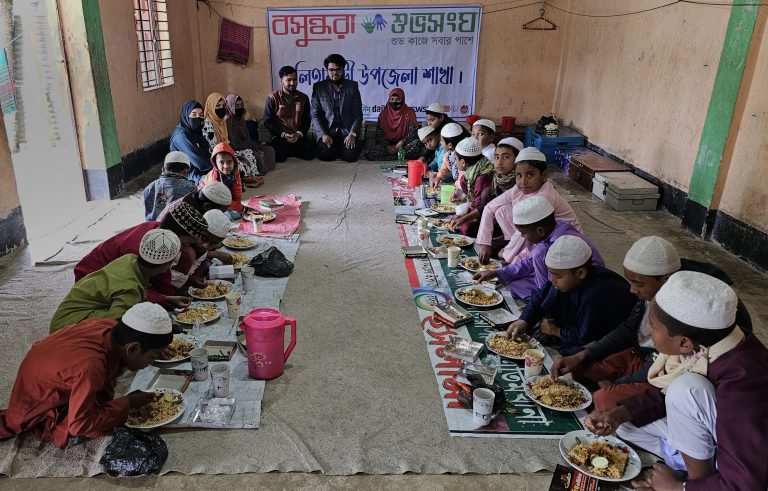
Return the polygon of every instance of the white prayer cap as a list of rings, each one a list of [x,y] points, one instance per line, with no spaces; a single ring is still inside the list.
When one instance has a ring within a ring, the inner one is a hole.
[[[554,209],[548,199],[540,195],[536,195],[524,199],[515,204],[513,208],[513,223],[516,225],[527,225],[535,223],[553,214]]]
[[[143,237],[139,246],[139,256],[151,264],[164,264],[170,262],[179,254],[181,246],[180,240],[174,232],[164,229],[154,229],[147,232]]]
[[[202,190],[203,195],[211,201],[220,205],[229,205],[232,200],[231,192],[227,186],[220,182],[214,182],[205,186]]]
[[[436,113],[445,114],[444,106],[440,103],[439,102],[435,102],[430,104],[429,105],[426,110],[426,111]]]
[[[435,131],[437,130],[431,126],[427,125],[418,129],[418,136],[420,140],[423,140],[430,135]]]
[[[231,222],[221,210],[214,209],[206,212],[203,216],[208,225],[208,232],[217,237],[221,238],[225,238],[228,234],[230,230]]]
[[[457,123],[447,123],[441,130],[441,136],[445,138],[451,138],[462,135],[463,131],[462,127]]]
[[[490,129],[490,130],[494,132],[496,131],[496,127],[494,122],[488,119],[479,119],[474,122],[472,126],[474,127],[475,126],[480,125]]]
[[[126,325],[132,329],[144,333],[154,335],[164,335],[172,333],[172,321],[167,311],[159,304],[148,302],[143,302],[134,305],[123,314],[121,321]]]
[[[571,269],[580,267],[584,265],[590,260],[592,253],[590,246],[584,240],[579,237],[571,235],[563,235],[556,240],[549,249],[546,255],[545,262],[546,266],[555,269]]]
[[[482,146],[479,140],[473,137],[469,137],[460,141],[457,145],[455,149],[456,153],[464,157],[471,157],[478,156],[482,154]]]
[[[540,151],[534,147],[524,147],[519,153],[515,160],[516,164],[523,161],[537,161],[546,162],[546,156]]]
[[[170,151],[166,156],[164,160],[164,164],[173,163],[185,163],[186,165],[191,167],[191,163],[189,157],[184,153],[180,151]]]
[[[656,303],[663,311],[675,319],[683,323],[697,328],[714,330],[727,328],[735,323],[738,299],[734,291],[723,281],[703,273],[690,271],[680,271],[673,274],[661,288],[655,296]]]
[[[652,276],[661,276],[674,273],[680,270],[681,266],[681,261],[677,251],[671,243],[661,237],[653,236],[648,236],[639,239],[631,246],[624,259],[623,266],[628,270],[641,275]]]
[[[518,152],[523,150],[524,146],[523,142],[516,138],[512,137],[505,137],[497,143],[500,145],[508,145],[517,148]]]

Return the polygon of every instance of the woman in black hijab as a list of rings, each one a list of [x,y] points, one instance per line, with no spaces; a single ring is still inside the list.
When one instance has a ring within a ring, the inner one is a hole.
[[[190,158],[191,168],[187,178],[198,184],[202,179],[212,168],[208,143],[202,134],[203,120],[203,106],[195,100],[188,100],[182,106],[179,119],[180,123],[173,131],[170,140],[170,151],[182,151]]]

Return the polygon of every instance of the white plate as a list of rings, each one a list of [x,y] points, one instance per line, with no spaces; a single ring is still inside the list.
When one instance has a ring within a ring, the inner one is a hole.
[[[164,393],[169,392],[181,397],[181,401],[178,405],[178,411],[167,419],[162,422],[151,425],[131,425],[126,422],[125,426],[127,427],[139,429],[150,429],[160,427],[168,424],[174,421],[178,418],[183,415],[186,407],[183,394],[177,390],[173,389],[157,388],[150,392],[157,392]]]
[[[470,285],[472,286],[467,286],[457,289],[454,293],[455,298],[460,302],[464,304],[476,307],[484,308],[488,308],[493,307],[499,305],[504,302],[503,296],[497,291],[495,289],[480,285]],[[459,293],[471,289],[478,289],[488,293],[493,293],[496,298],[496,302],[489,304],[485,305],[472,303],[461,298],[460,299]]]
[[[234,264],[233,263],[233,267],[235,271],[239,271],[243,266],[248,266],[246,265],[250,264],[250,260],[252,259],[252,256],[248,256],[249,258],[249,263],[242,266],[234,266]],[[222,280],[225,281],[227,280]]]
[[[438,235],[436,239],[437,242],[444,245],[450,246],[469,247],[475,243],[475,239],[470,237],[458,234],[444,234],[442,235]],[[451,241],[465,239],[466,243],[462,245],[456,244],[453,242],[448,243],[442,242],[442,238],[450,239]]]
[[[257,246],[257,243],[249,239],[246,240],[249,240],[252,244],[253,245],[245,246],[238,246],[228,245],[227,242],[231,237],[235,237],[236,236],[231,236],[224,239],[223,244],[226,247],[233,250],[247,250]]]
[[[419,216],[432,217],[439,215],[439,213],[431,209],[418,209],[420,210],[415,210],[414,213],[415,214]]]
[[[454,204],[448,205],[440,204],[432,205],[431,209],[436,212],[442,214],[456,214],[456,205]]]
[[[217,310],[217,314],[214,318],[201,322],[205,324],[213,322],[219,319],[222,314],[222,310],[215,304],[211,302],[192,302],[189,308],[209,304],[214,306]],[[177,313],[172,313],[173,317],[178,323],[188,325],[193,325],[193,322],[185,322],[178,319],[177,315],[182,312],[188,309],[184,309]]]
[[[449,220],[445,220],[433,218],[428,222],[428,227],[432,227],[439,230],[449,230],[447,225],[448,221]],[[441,220],[446,223],[446,225],[440,226],[438,224],[438,220]]]
[[[205,283],[210,284],[221,284],[229,286],[227,293],[219,295],[215,297],[202,297],[196,294],[197,291],[202,290],[194,287],[189,287],[188,291],[191,297],[200,300],[208,301],[212,301],[224,299],[226,294],[232,291],[233,285],[231,282],[224,280],[219,280],[215,279],[213,280],[209,280]]]
[[[560,381],[580,390],[586,401],[579,406],[571,409],[566,409],[560,408],[546,404],[537,399],[530,389],[530,384],[537,380],[552,377],[549,375],[540,375],[525,380],[523,387],[526,396],[539,405],[552,410],[562,412],[573,412],[586,409],[592,402],[592,397],[590,392],[582,385],[577,382],[570,380],[564,380],[560,377]]]
[[[174,360],[170,360],[156,359],[154,363],[163,365],[168,364],[174,364],[189,360],[190,356],[188,356]],[[195,348],[198,347],[198,342],[195,337],[184,334],[174,334],[174,339],[180,338],[195,343]]]
[[[642,469],[642,465],[639,457],[635,451],[624,442],[612,436],[598,436],[586,430],[576,430],[568,433],[561,438],[559,444],[559,450],[564,459],[572,466],[581,472],[602,481],[615,482],[619,482],[632,479],[639,475]],[[568,457],[568,452],[578,444],[577,438],[583,443],[590,446],[593,440],[605,440],[610,444],[620,448],[629,454],[628,462],[624,474],[621,478],[611,478],[598,476],[587,471],[571,461]]]
[[[487,337],[485,343],[488,350],[504,358],[515,360],[524,360],[524,356],[520,356],[518,357],[507,355],[493,349],[490,345],[490,340],[495,337],[500,336],[506,336],[506,332],[500,332],[491,335]],[[535,349],[542,350],[544,349],[538,340],[532,338],[528,338],[529,349]]]
[[[465,269],[474,273],[487,270],[488,269],[473,269],[465,265],[468,259],[475,259],[479,261],[478,256],[473,257],[467,257],[460,259],[459,266]],[[493,263],[498,265],[498,269],[497,267],[496,270],[501,269],[502,265],[501,261],[495,259],[491,259],[488,264]]]
[[[243,220],[250,221],[256,216],[261,218],[264,223],[270,222],[276,219],[276,214],[270,209],[266,209],[263,207],[260,208],[264,211],[258,211],[254,213],[247,213],[242,216]]]

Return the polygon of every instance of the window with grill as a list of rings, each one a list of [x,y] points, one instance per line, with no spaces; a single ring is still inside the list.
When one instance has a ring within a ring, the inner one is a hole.
[[[139,54],[139,64],[142,80],[142,87],[146,91],[168,86],[174,83],[168,23],[168,18],[166,0],[134,0],[134,12]]]

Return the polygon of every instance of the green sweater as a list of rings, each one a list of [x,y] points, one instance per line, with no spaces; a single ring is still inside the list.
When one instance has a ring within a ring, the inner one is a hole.
[[[75,324],[87,318],[103,318],[118,319],[132,306],[145,300],[149,283],[148,279],[144,278],[139,268],[138,257],[134,254],[127,254],[114,260],[101,269],[89,274],[76,283],[59,306],[52,319],[50,326],[50,332],[52,333],[64,327]]]

